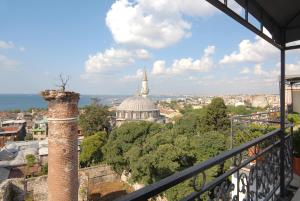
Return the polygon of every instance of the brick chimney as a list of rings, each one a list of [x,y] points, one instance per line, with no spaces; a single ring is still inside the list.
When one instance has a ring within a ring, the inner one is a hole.
[[[78,158],[77,131],[78,109],[79,94],[74,92],[53,90],[46,90],[40,93],[48,103],[48,176],[48,201],[78,201]]]

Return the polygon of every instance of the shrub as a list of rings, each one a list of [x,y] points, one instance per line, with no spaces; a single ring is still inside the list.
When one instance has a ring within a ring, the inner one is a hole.
[[[36,157],[32,154],[27,154],[29,155],[26,155],[27,166],[29,167],[33,167],[36,161]]]

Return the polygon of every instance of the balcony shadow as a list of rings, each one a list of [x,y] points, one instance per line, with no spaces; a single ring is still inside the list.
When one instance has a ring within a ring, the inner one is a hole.
[[[117,191],[110,193],[107,194],[102,196],[101,195],[100,193],[95,193],[90,195],[90,200],[93,201],[111,201],[116,199],[127,194],[126,190],[119,190],[121,191]]]

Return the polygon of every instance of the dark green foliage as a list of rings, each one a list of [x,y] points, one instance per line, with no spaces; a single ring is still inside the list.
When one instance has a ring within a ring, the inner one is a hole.
[[[102,131],[103,132],[98,132],[93,135],[85,137],[80,146],[81,150],[80,155],[80,163],[81,167],[87,167],[91,165],[99,163],[103,158],[103,154],[101,149],[104,144],[106,143],[107,139],[107,133]]]
[[[113,166],[116,171],[121,173],[125,170],[131,173],[131,181],[146,184],[155,182],[184,169],[213,157],[226,150],[228,146],[228,134],[229,121],[227,113],[227,109],[222,99],[217,98],[213,100],[211,105],[206,108],[197,110],[188,109],[184,111],[184,116],[173,125],[171,124],[164,125],[142,121],[127,123],[113,130],[110,134],[107,142],[102,149],[105,162]],[[166,191],[166,197],[170,200],[178,200],[194,190],[191,185],[191,180],[188,180]],[[207,181],[212,179],[223,171],[224,165],[218,165],[206,171]],[[201,178],[198,182],[201,182]]]
[[[36,157],[32,154],[28,154],[27,156],[26,154],[26,160],[28,168],[29,167],[33,167],[36,161]]]
[[[276,129],[276,127],[268,125],[261,125],[255,124],[251,124],[246,128],[244,128],[241,130],[236,131],[234,137],[234,145],[237,146],[250,141],[254,139],[270,132]]]
[[[228,108],[229,113],[236,115],[246,115],[258,112],[260,112],[264,111],[264,109],[259,107],[252,107],[244,106],[240,105],[242,106],[227,106]]]
[[[193,112],[193,110],[194,110],[192,105],[190,104],[184,104],[184,108],[180,109],[179,110],[180,113],[184,114],[188,112]]]
[[[32,134],[26,134],[25,138],[24,139],[25,141],[29,141],[34,139],[33,138]]]
[[[207,130],[215,130],[213,131],[228,129],[230,125],[230,122],[228,116],[228,111],[223,99],[221,98],[214,98],[208,106],[207,106],[205,115],[203,120],[205,123],[206,128],[207,126]]]
[[[140,121],[142,122],[133,122],[124,124],[118,128],[114,129],[110,135],[107,144],[103,147],[103,151],[105,158],[106,162],[113,165],[116,171],[120,173],[124,170],[130,170],[128,157],[125,157],[125,153],[126,153],[130,150],[132,146],[140,145],[144,142],[147,135],[151,133],[160,132],[162,125],[154,124],[147,122]],[[135,150],[138,152],[139,149]]]
[[[180,124],[184,125],[188,132],[186,132],[177,125],[173,128],[167,128],[159,124],[144,122],[135,122],[124,124],[112,132],[107,143],[103,148],[105,159],[107,163],[112,165],[116,171],[120,173],[124,170],[130,171],[132,181],[147,184],[155,182],[186,168],[215,156],[227,148],[227,137],[223,134],[216,131],[212,131],[204,133],[199,133],[193,131],[194,126],[193,123],[189,124],[187,120]],[[193,191],[188,181],[171,190],[167,191],[167,196],[169,200],[177,200],[187,193]],[[212,178],[216,173],[219,167],[215,167],[207,172],[208,178]],[[193,128],[188,128],[189,125]]]
[[[100,105],[93,104],[85,107],[84,108],[84,113],[80,115],[79,120],[79,124],[82,129],[84,136],[89,136],[99,131],[104,131],[108,132],[110,131],[109,114],[110,114],[107,107]]]
[[[299,127],[297,131],[294,131],[293,136],[293,144],[294,152],[294,156],[299,157],[300,157],[300,129]]]
[[[46,164],[42,166],[41,171],[42,174],[44,175],[48,174],[48,163],[46,163]]]
[[[287,118],[288,120],[289,121],[295,124],[295,125],[299,125],[300,123],[300,115],[296,113],[292,113],[294,114],[288,114]]]

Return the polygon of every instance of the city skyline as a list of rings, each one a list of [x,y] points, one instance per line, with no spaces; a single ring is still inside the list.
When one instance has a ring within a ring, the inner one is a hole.
[[[231,94],[278,94],[279,56],[279,51],[232,20],[204,1],[195,2],[178,0],[174,1],[167,0],[154,3],[148,0],[129,1],[125,0],[113,1],[91,1],[83,3],[79,1],[52,1],[42,3],[35,0],[23,2],[0,0],[0,22],[2,26],[0,34],[0,93],[29,93],[34,94],[46,88],[55,88],[58,81],[58,75],[62,73],[71,77],[70,89],[85,94],[129,95],[135,92],[138,84],[142,77],[142,69],[146,69],[149,75],[150,95],[178,95],[183,94],[206,95]],[[300,62],[299,51],[292,51],[287,54],[287,74],[300,74]],[[242,12],[237,7],[236,12]]]

